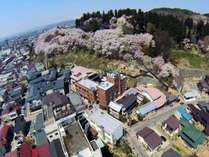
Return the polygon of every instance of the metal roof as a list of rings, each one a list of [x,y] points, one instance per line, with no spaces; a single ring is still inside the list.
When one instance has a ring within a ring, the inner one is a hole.
[[[34,129],[37,131],[43,128],[44,128],[44,118],[43,113],[39,113],[36,117],[35,124],[34,125]]]
[[[111,101],[108,106],[110,108],[114,110],[115,111],[120,112],[122,108],[122,105]]]
[[[36,145],[39,145],[37,146],[47,143],[47,138],[46,134],[44,130],[40,130],[36,132],[35,133]]]
[[[83,86],[91,90],[96,90],[96,89],[98,85],[97,83],[91,80],[87,79],[83,79],[78,82],[78,83]]]
[[[118,120],[114,118],[108,114],[97,108],[98,109],[93,108],[95,109],[92,109],[88,118],[93,122],[96,123],[97,126],[99,126],[103,127],[106,132],[110,134],[111,134],[120,127],[122,127],[122,123]]]
[[[179,106],[177,109],[177,111],[180,115],[180,116],[186,120],[189,120],[187,121],[192,120],[192,115],[187,112],[183,106]]]
[[[182,138],[183,139],[192,147],[195,148],[200,144],[201,144],[205,141],[206,137],[204,133],[199,130],[191,125],[190,123],[185,120],[181,119],[182,129],[180,133],[180,135]]]
[[[157,108],[154,102],[150,102],[146,103],[146,104],[139,107],[139,114],[143,116],[148,113],[156,109]]]
[[[137,100],[137,96],[133,94],[129,94],[127,95],[126,95],[117,101],[117,103],[122,104],[123,109],[128,110],[132,109],[137,103],[136,104]]]

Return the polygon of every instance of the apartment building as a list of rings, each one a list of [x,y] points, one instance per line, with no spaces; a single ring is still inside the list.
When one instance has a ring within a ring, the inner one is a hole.
[[[116,98],[124,92],[126,88],[126,77],[123,75],[116,73],[112,73],[114,74],[107,74],[107,76],[101,79],[95,76],[93,78],[89,77],[90,78],[84,78],[74,83],[76,91],[79,92],[80,95],[89,101],[89,103],[99,103],[103,108],[107,108],[110,101],[114,100]]]

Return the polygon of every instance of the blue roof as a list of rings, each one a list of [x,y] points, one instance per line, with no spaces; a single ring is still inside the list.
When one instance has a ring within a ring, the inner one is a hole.
[[[36,117],[35,123],[34,126],[34,130],[36,130],[37,131],[42,129],[43,127],[44,129],[44,120],[43,113],[39,113]]]
[[[156,106],[154,102],[150,102],[148,103],[147,103],[139,107],[139,114],[143,116],[148,113],[156,109]]]
[[[52,85],[54,90],[63,89],[64,89],[64,80],[62,79],[54,81],[53,80]]]
[[[40,130],[40,131],[35,132],[36,144],[37,145],[39,146],[40,145],[47,143],[47,136],[44,130]]]
[[[30,80],[30,84],[36,84],[40,82],[43,82],[44,80],[44,78],[40,76],[41,77],[38,77],[34,79],[31,81]]]
[[[28,70],[26,75],[28,80],[30,81],[35,79],[40,76],[41,76],[41,72],[40,71],[36,71],[38,70],[34,67]]]
[[[177,111],[180,115],[180,116],[186,120],[190,121],[191,119],[192,121],[192,115],[187,112],[183,106],[179,106],[177,109]]]
[[[52,80],[56,80],[57,74],[57,70],[55,68],[51,68],[50,70],[49,68],[49,75],[48,79],[52,81]]]

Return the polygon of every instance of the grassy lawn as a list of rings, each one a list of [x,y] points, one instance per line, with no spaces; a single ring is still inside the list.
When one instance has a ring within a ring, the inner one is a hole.
[[[136,157],[133,153],[130,147],[126,142],[127,141],[121,141],[117,146],[117,147],[113,149],[113,157]]]
[[[171,61],[175,64],[179,66],[185,66],[193,68],[200,68],[205,70],[209,70],[209,62],[207,58],[208,57],[205,57],[201,55],[196,52],[194,51],[196,50],[192,50],[189,52],[182,50],[178,50],[174,49],[173,51],[172,49],[171,57]]]
[[[50,58],[49,61],[49,66],[54,64],[61,65],[68,63],[72,63],[77,65],[84,66],[88,68],[95,69],[101,71],[101,72],[116,71],[131,75],[138,75],[140,72],[137,67],[137,66],[136,62],[132,61],[126,62],[119,60],[110,59],[102,57],[99,57],[92,52],[88,50],[80,50],[78,51],[65,54],[61,54],[55,57]],[[128,87],[133,87],[136,85],[137,81],[135,78],[128,77],[127,83],[128,85]]]

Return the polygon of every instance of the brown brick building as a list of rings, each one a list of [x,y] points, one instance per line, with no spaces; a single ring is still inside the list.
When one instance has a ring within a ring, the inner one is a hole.
[[[107,74],[107,81],[113,84],[114,84],[114,94],[115,92],[114,98],[116,98],[122,94],[126,89],[126,76],[123,75],[118,73],[111,73]]]
[[[100,105],[104,107],[104,108],[108,108],[107,107],[110,101],[114,99],[114,85],[111,83],[107,82],[103,82],[99,84],[97,88],[97,99]]]
[[[94,82],[88,79],[83,79],[85,80],[82,80],[78,82],[75,83],[75,87],[77,92],[83,97],[89,101],[91,103],[93,103],[97,101],[97,84]]]
[[[89,79],[83,79],[79,81],[74,83],[75,85],[76,91],[80,93],[80,95],[89,101],[89,103],[99,103],[102,107],[107,108],[108,105],[110,101],[114,100],[116,98],[124,92],[126,88],[126,77],[123,75],[116,73],[112,73],[114,74],[109,74],[107,75],[106,80],[104,80],[100,82],[93,81]]]

